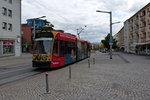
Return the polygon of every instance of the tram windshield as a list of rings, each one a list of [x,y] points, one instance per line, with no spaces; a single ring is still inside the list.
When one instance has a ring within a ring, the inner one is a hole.
[[[39,39],[35,39],[34,52],[32,53],[37,54],[51,54],[51,50],[53,38],[37,38]]]

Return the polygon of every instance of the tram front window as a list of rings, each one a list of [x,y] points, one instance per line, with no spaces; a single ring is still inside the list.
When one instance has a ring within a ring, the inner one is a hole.
[[[51,50],[52,44],[53,39],[51,38],[37,38],[39,39],[35,39],[34,52],[34,54],[51,54]]]

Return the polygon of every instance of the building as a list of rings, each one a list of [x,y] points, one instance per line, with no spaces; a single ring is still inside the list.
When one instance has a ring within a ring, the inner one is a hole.
[[[145,6],[135,14],[131,17],[128,20],[128,30],[129,40],[128,38],[129,46],[129,52],[133,53],[146,54],[150,53],[150,3],[149,3]]]
[[[31,28],[32,26],[26,24],[22,24],[22,33],[23,31],[22,38],[22,52],[30,52],[31,54],[32,50],[32,32]]]
[[[40,19],[38,18],[39,19],[28,19],[26,24],[22,24],[22,34],[23,32],[22,37],[22,52],[30,52],[31,54],[32,50],[32,46],[34,37],[34,20],[35,20],[35,34],[37,30],[38,31],[40,28],[41,27],[45,27],[45,20]]]
[[[118,38],[118,33],[117,33],[113,36],[113,40],[114,38],[117,42],[116,44],[118,47],[118,42],[119,36]]]
[[[28,19],[27,21],[27,25],[29,25],[33,27],[34,27],[34,20],[35,20],[35,28],[45,27],[45,21],[41,19],[38,18],[38,19]]]
[[[37,30],[38,31],[40,28],[41,27],[45,27],[45,20],[44,20],[37,18],[33,19],[35,18],[31,19],[28,19],[27,21],[27,25],[31,26],[32,34],[32,41],[35,35],[34,32],[34,20],[35,22],[35,34]]]
[[[0,0],[0,11],[1,9],[0,16],[0,57],[5,56],[15,55],[16,56],[20,56],[21,52],[21,0]]]
[[[120,28],[122,29],[117,33],[118,42],[118,46],[121,51],[124,51],[124,27]]]
[[[129,44],[128,40],[129,42],[129,37],[128,32],[129,34],[129,29],[127,28],[129,28],[128,24],[129,26],[128,21],[128,20],[124,22],[124,52],[130,53],[129,52]]]
[[[124,27],[123,31],[124,36],[119,36],[119,34],[122,29],[117,33],[118,35],[118,41],[120,41],[119,45],[122,46],[123,46],[121,42],[123,38],[124,44],[124,52],[132,53],[145,54],[150,54],[150,3],[149,3],[141,9],[136,13],[124,22]]]

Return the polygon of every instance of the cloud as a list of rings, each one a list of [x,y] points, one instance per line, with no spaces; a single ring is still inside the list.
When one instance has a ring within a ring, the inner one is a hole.
[[[77,29],[78,29],[85,26],[83,25],[87,25],[87,27],[83,30],[81,34],[81,38],[87,40],[91,42],[100,42],[109,32],[109,14],[99,13],[96,12],[96,10],[101,10],[112,11],[113,22],[119,21],[123,22],[120,24],[113,25],[113,34],[117,33],[122,27],[124,21],[130,17],[135,13],[141,8],[149,2],[148,0],[144,0],[144,2],[141,0],[133,0],[135,1],[129,0],[70,0],[22,0],[22,23],[26,23],[26,19],[39,17],[45,15],[47,20],[51,22],[55,27],[55,29],[61,29],[73,34],[77,34]]]

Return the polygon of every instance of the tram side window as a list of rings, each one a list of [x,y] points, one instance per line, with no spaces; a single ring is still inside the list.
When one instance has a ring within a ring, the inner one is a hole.
[[[69,52],[68,47],[68,42],[65,41],[65,54],[68,54],[68,50]]]
[[[60,56],[63,57],[64,57],[64,41],[60,41]]]
[[[57,39],[55,39],[54,44],[53,55],[57,57],[59,57],[59,40]]]
[[[71,42],[65,42],[65,54],[70,54],[75,53],[75,43]]]

